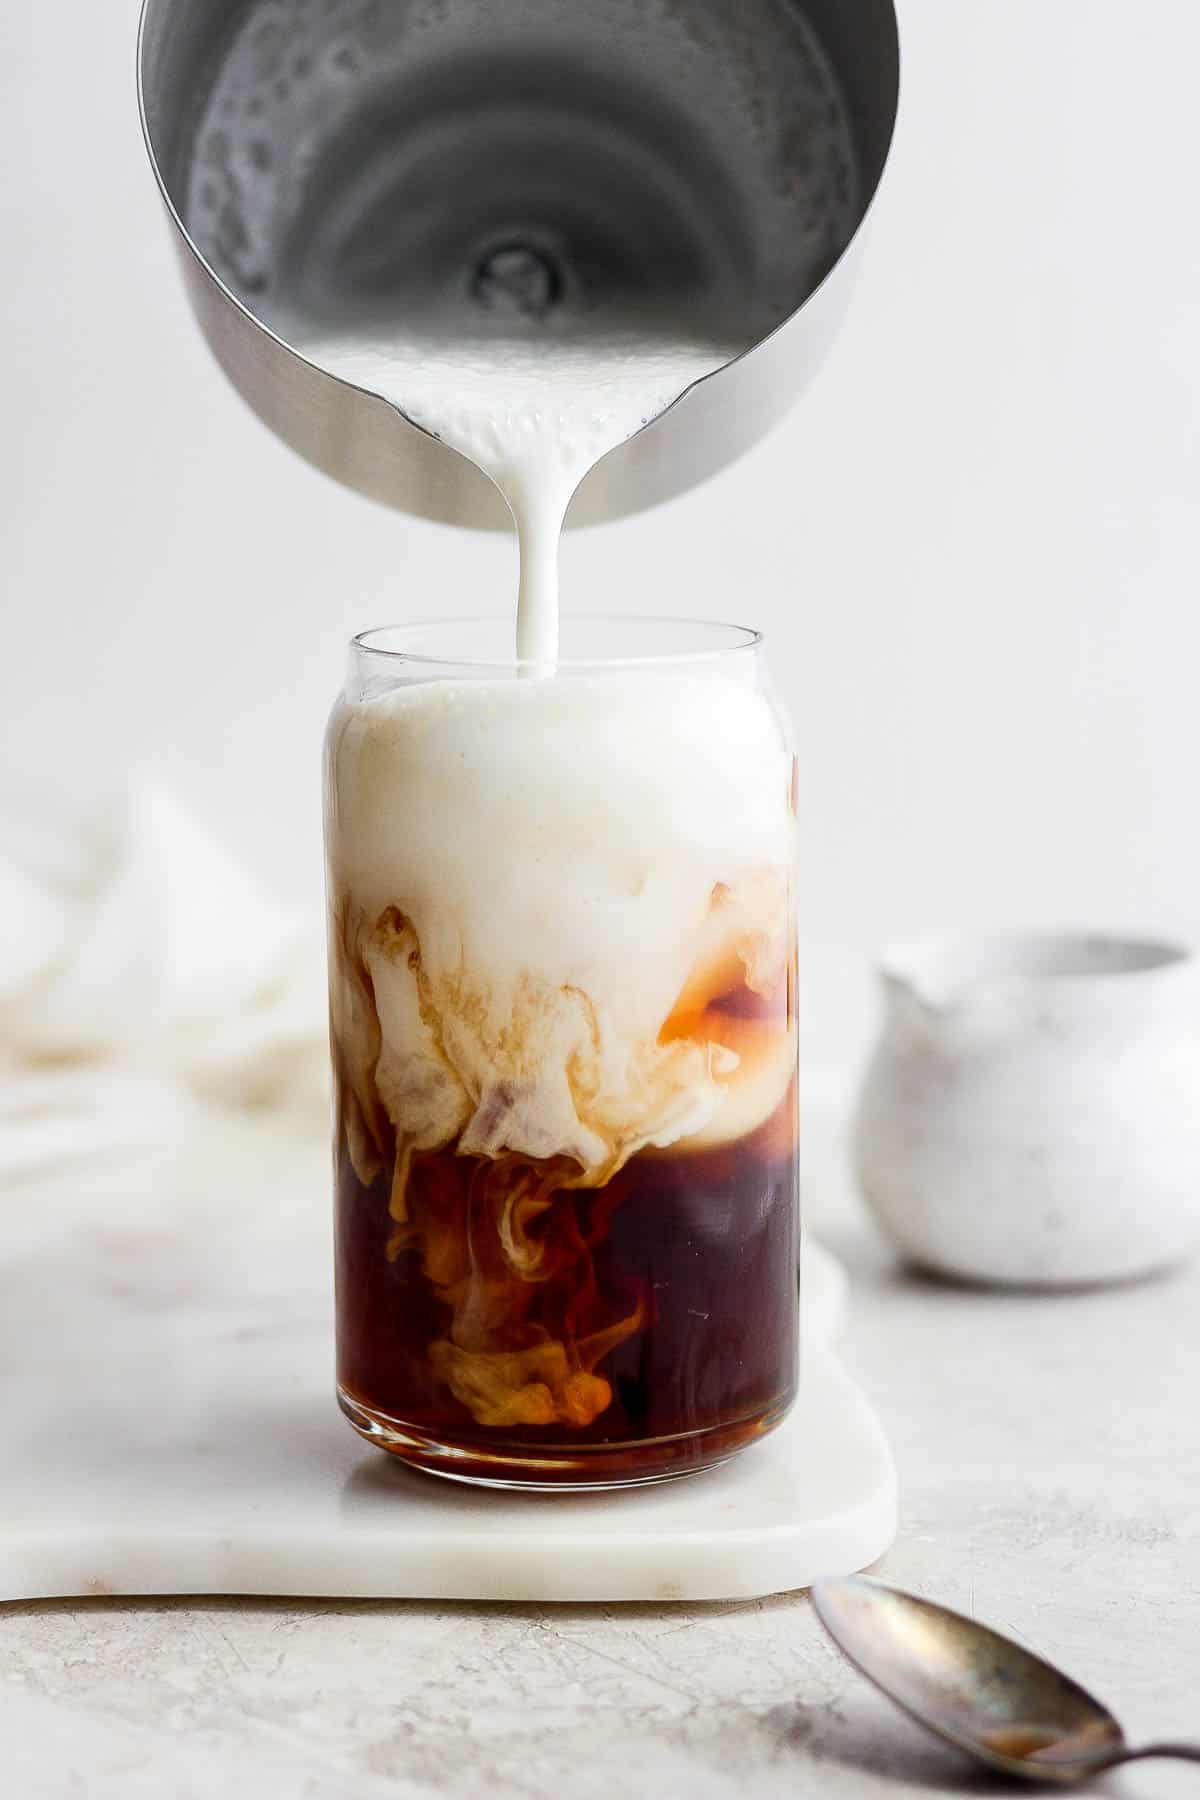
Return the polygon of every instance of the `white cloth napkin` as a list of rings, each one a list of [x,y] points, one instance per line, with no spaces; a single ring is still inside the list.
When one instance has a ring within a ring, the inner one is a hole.
[[[129,1144],[172,1128],[183,1109],[199,1100],[240,1107],[287,1108],[309,1123],[328,1116],[323,951],[314,924],[272,900],[157,779],[138,779],[116,807],[102,815],[74,821],[27,803],[0,805],[0,1182],[37,1164]]]

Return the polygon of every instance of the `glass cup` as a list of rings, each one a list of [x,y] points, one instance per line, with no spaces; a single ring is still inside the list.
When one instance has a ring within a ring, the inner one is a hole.
[[[473,620],[382,629],[357,637],[328,732],[326,766],[331,1039],[335,1081],[336,1261],[339,1401],[360,1434],[414,1466],[475,1483],[561,1490],[641,1485],[726,1460],[780,1423],[797,1387],[797,1222],[795,1102],[794,755],[756,632],[715,623],[606,617],[564,620],[562,658],[551,675],[513,661],[511,621]]]

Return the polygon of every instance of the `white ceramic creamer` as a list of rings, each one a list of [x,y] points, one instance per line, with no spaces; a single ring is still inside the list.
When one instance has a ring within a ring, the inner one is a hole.
[[[880,968],[887,1010],[883,1034],[867,1073],[852,1136],[860,1188],[882,1227],[909,1259],[942,1274],[985,1282],[1050,1286],[1111,1281],[1141,1275],[1179,1261],[1200,1243],[1200,962],[1178,945],[1139,939],[1056,934],[935,940],[892,952]]]

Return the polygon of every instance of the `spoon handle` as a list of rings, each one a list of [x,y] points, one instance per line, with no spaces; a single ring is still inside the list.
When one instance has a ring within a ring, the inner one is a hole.
[[[1188,1744],[1177,1742],[1158,1742],[1142,1747],[1128,1750],[1114,1760],[1121,1762],[1154,1758],[1170,1758],[1200,1763],[1200,1743]]]

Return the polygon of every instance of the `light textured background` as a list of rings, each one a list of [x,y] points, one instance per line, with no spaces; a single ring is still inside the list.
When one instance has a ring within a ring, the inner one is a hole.
[[[712,487],[642,520],[574,537],[563,557],[569,602],[732,616],[765,624],[798,730],[803,770],[808,1061],[840,1065],[857,1053],[869,1018],[866,955],[880,940],[943,924],[1048,920],[1154,924],[1190,933],[1200,914],[1200,853],[1194,828],[1198,433],[1200,237],[1190,225],[1200,128],[1194,103],[1200,12],[1190,1],[906,0],[904,116],[853,316],[831,364],[782,432]],[[279,448],[226,390],[186,313],[140,143],[133,98],[134,0],[88,5],[6,0],[0,33],[2,460],[6,589],[0,687],[4,774],[90,790],[131,760],[156,762],[277,884],[317,900],[319,873],[317,745],[347,635],[363,624],[504,602],[515,578],[512,546],[401,519],[335,489]]]

